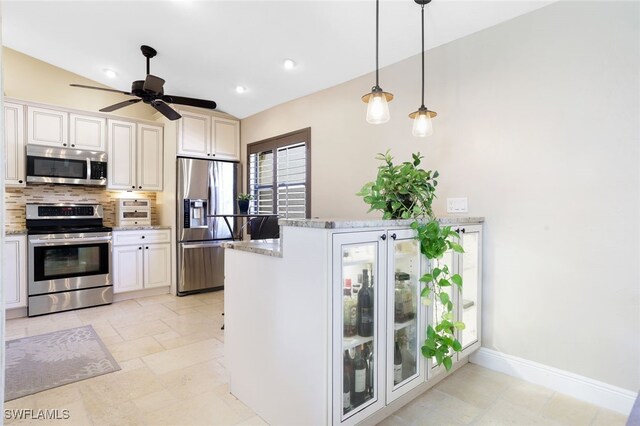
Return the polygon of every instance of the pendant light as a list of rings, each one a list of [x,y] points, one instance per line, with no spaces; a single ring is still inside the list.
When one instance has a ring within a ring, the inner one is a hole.
[[[432,0],[414,0],[417,4],[421,5],[422,38],[422,100],[420,108],[416,111],[410,114],[409,117],[414,120],[412,132],[413,136],[420,137],[425,137],[431,135],[433,132],[432,120],[431,119],[437,115],[437,113],[426,108],[424,103],[425,79],[424,40],[424,6]]]
[[[379,10],[379,0],[376,0],[376,84],[372,88],[371,92],[362,96],[362,101],[368,104],[366,119],[368,123],[375,124],[379,124],[386,123],[390,118],[388,102],[392,100],[393,96],[391,93],[385,92],[379,87],[378,52],[378,32]]]

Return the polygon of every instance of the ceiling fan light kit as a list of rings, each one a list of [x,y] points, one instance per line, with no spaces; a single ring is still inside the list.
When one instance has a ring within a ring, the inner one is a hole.
[[[135,104],[141,101],[151,106],[171,121],[181,118],[180,114],[167,104],[176,104],[208,109],[215,109],[217,105],[214,101],[184,97],[172,95],[165,95],[163,89],[165,80],[159,77],[150,74],[150,59],[157,55],[157,51],[150,46],[142,45],[141,50],[146,59],[146,76],[145,80],[137,80],[132,83],[131,92],[126,92],[117,90],[77,84],[70,84],[70,86],[98,90],[107,91],[136,97],[139,99],[131,99],[100,109],[101,112],[111,112],[127,106]]]
[[[362,101],[368,104],[366,119],[369,124],[380,124],[388,122],[390,118],[388,104],[393,98],[393,94],[383,91],[379,85],[378,49],[379,27],[379,0],[376,0],[376,82],[374,87],[373,85],[371,92],[362,96]]]

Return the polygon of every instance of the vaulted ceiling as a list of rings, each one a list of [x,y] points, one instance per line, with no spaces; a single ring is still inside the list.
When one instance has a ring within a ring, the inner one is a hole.
[[[129,91],[132,81],[145,78],[145,60],[139,48],[143,43],[154,47],[159,53],[151,62],[151,73],[166,79],[165,93],[216,100],[219,109],[242,118],[288,101],[358,77],[375,70],[375,0],[309,1],[300,0],[278,1],[125,1],[9,1],[2,4],[2,41],[5,46],[117,89]],[[430,49],[547,5],[553,1],[483,1],[433,0],[426,8],[426,48]],[[380,67],[397,62],[420,52],[420,7],[412,0],[389,0],[380,2]],[[284,58],[292,58],[297,64],[293,70],[284,70]],[[105,69],[114,70],[118,75],[111,80],[104,74]],[[235,92],[238,85],[247,88],[243,94]],[[362,87],[362,93],[369,91],[371,87]]]

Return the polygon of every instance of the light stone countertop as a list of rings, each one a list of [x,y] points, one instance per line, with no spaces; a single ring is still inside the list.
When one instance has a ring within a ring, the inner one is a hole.
[[[279,226],[285,226],[328,229],[336,229],[355,228],[408,226],[414,221],[413,219],[401,220],[366,219],[358,220],[331,219],[279,219]],[[234,241],[229,241],[222,244],[223,248],[238,250],[275,257],[283,257],[281,239],[264,239],[262,240]],[[437,218],[442,225],[468,224],[481,223],[485,220],[483,217],[464,217],[449,216]]]
[[[5,230],[5,236],[18,235],[27,235],[27,231],[26,228],[21,228],[23,229],[11,229]]]
[[[139,226],[135,225],[133,226],[115,226],[113,227],[113,231],[120,231],[143,230],[156,230],[171,229],[171,227],[170,226],[160,225],[141,225]]]
[[[275,257],[282,257],[281,240],[279,239],[263,239],[261,240],[235,241],[231,241],[223,243],[222,246],[227,249],[232,249]]]
[[[284,226],[329,229],[362,228],[375,227],[384,227],[407,226],[414,222],[414,219],[384,220],[382,219],[280,219],[278,222],[280,226]],[[447,216],[437,218],[440,223],[446,225],[480,223],[484,222],[484,217],[469,217]]]

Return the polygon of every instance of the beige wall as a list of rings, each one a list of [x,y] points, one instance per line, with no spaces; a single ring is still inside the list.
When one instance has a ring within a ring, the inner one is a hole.
[[[3,52],[4,86],[4,95],[9,97],[93,112],[98,112],[101,108],[129,99],[125,95],[96,90],[85,89],[70,87],[71,83],[103,87],[107,87],[93,81],[11,49],[4,47]],[[112,114],[127,117],[154,120],[155,109],[143,104],[137,104],[116,111]],[[117,89],[127,91],[131,87],[118,87]]]
[[[365,106],[359,99],[374,83],[372,74],[268,110],[242,121],[243,157],[248,143],[307,127],[312,129],[312,216],[360,217],[367,208],[355,194],[364,182],[374,179],[377,164],[372,157],[390,147],[397,160],[409,160],[411,152],[420,151],[426,156],[425,167],[441,171],[436,212],[444,215],[446,198],[464,196],[469,198],[469,215],[486,216],[484,251],[484,346],[635,391],[640,387],[639,163],[639,26],[640,5],[636,2],[565,2],[561,2],[427,52],[427,106],[437,111],[434,136],[426,140],[412,137],[408,114],[418,108],[420,99],[419,55],[381,70],[380,85],[397,97],[390,105],[391,122],[377,127],[365,123]]]

